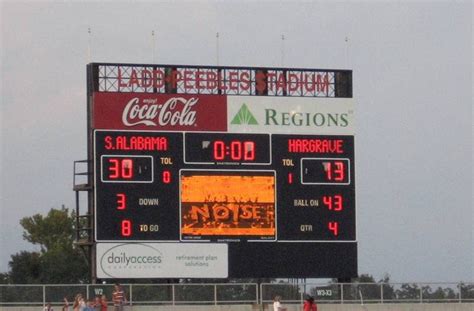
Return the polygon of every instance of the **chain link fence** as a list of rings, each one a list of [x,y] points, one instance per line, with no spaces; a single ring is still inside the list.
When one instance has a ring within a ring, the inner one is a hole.
[[[362,304],[379,303],[452,303],[474,302],[474,283],[333,283],[329,284],[307,283],[270,283],[266,284],[261,284],[261,303],[271,303],[273,298],[278,295],[285,301],[289,303],[298,303],[304,300],[305,295],[313,296],[318,303],[358,303]]]
[[[306,295],[314,297],[319,304],[329,304],[356,303],[361,304],[386,303],[457,303],[474,302],[474,283],[325,283],[220,283],[206,284],[181,283],[177,284],[123,284],[130,305],[197,305],[270,304],[275,296],[281,296],[284,303],[295,304],[302,303]],[[65,296],[71,303],[75,296],[80,293],[89,300],[93,299],[97,296],[105,295],[110,301],[114,286],[109,284],[79,285],[75,284],[67,285],[27,285],[9,284],[0,286],[0,306],[40,306],[50,303],[57,306],[62,304]]]

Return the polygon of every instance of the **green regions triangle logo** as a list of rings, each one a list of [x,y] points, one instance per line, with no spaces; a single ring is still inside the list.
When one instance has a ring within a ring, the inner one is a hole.
[[[258,125],[258,123],[256,119],[252,114],[245,103],[244,103],[234,117],[231,122],[231,124],[238,125],[246,124],[249,125]]]

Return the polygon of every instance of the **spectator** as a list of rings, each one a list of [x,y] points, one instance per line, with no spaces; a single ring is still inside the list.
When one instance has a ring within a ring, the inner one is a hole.
[[[44,308],[44,311],[53,311],[53,309],[50,302],[48,302]]]
[[[86,307],[85,306],[84,311],[95,311],[94,306],[94,299],[93,301],[92,299],[88,301]]]
[[[69,303],[67,297],[64,297],[63,299],[64,303],[62,309],[62,311],[69,311]]]
[[[107,311],[108,307],[106,295],[105,294],[101,296],[101,311]]]
[[[114,306],[114,311],[123,311],[124,309],[124,304],[125,304],[127,300],[126,299],[125,294],[120,284],[118,283],[117,282],[114,286],[114,290],[112,294],[112,299]]]
[[[101,311],[101,296],[97,295],[95,298],[93,305],[95,311]]]
[[[86,304],[84,299],[82,295],[83,294],[77,294],[74,301],[73,307],[73,311],[84,311],[86,307]]]
[[[283,305],[281,303],[281,296],[278,296],[278,295],[274,297],[273,304],[273,311],[286,311],[287,309],[283,307]]]
[[[314,303],[314,298],[308,295],[304,302],[303,309],[303,311],[317,311],[317,306],[315,302]]]

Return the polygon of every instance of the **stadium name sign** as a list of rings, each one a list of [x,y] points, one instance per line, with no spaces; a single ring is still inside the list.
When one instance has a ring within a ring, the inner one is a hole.
[[[279,91],[283,90],[292,92],[296,91],[315,92],[327,92],[329,87],[329,74],[326,72],[300,72],[296,73],[279,71],[273,71],[264,73],[263,71],[253,72],[246,70],[230,69],[226,71],[203,69],[179,69],[168,71],[157,69],[150,70],[146,69],[137,70],[133,69],[127,74],[123,73],[118,67],[118,81],[119,87],[151,87],[158,88],[163,87],[166,83],[171,85],[171,88],[176,88],[181,82],[186,90],[236,90],[240,89],[245,90],[249,90],[253,88],[260,92],[264,92],[268,88],[275,91]],[[268,85],[267,81],[272,81]]]
[[[250,95],[290,96],[315,97],[351,97],[353,94],[335,94],[336,89],[343,90],[351,90],[351,85],[344,86],[335,84],[348,82],[349,71],[310,69],[264,68],[234,67],[182,66],[144,65],[122,64],[103,64],[98,67],[99,71],[95,74],[98,78],[99,88],[104,87],[102,91],[160,93],[170,93],[189,94]]]

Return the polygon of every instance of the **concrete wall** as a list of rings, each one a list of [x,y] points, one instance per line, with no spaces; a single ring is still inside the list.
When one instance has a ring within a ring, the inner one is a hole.
[[[405,304],[371,304],[367,305],[353,304],[320,304],[317,311],[474,311],[474,303],[459,303]],[[124,311],[273,311],[270,305],[265,305],[263,309],[258,305],[233,305],[211,306],[190,306],[135,306],[133,308],[128,308]],[[42,311],[42,306],[35,307],[0,307],[0,311]],[[301,305],[287,305],[288,311],[302,311]],[[60,311],[61,307],[54,307],[55,311]],[[112,311],[113,307],[108,309]]]

